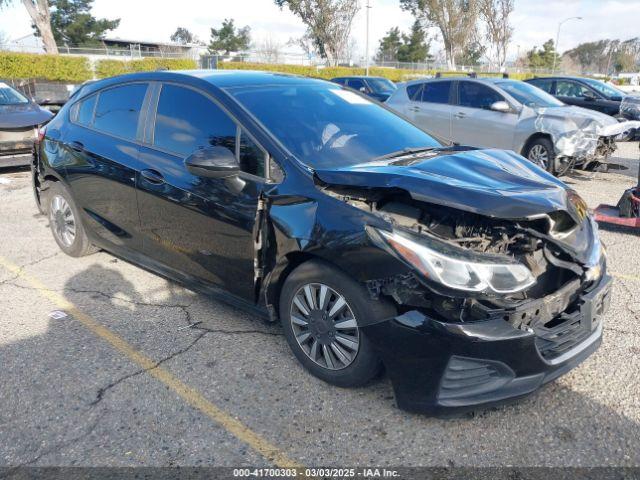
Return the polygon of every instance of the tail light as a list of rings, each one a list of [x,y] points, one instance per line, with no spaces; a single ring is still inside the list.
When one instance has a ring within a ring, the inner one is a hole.
[[[39,128],[38,127],[37,138],[37,143],[41,143],[44,139],[46,134],[46,128],[47,127],[43,126]]]

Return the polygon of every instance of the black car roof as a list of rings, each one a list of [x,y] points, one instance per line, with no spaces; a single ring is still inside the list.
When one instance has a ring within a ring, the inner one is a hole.
[[[98,90],[106,86],[137,81],[160,81],[185,80],[189,83],[196,81],[204,81],[217,88],[224,89],[238,87],[268,85],[319,84],[326,84],[328,81],[294,75],[275,72],[240,70],[200,70],[168,71],[143,72],[127,74],[100,80],[86,86],[87,93]]]

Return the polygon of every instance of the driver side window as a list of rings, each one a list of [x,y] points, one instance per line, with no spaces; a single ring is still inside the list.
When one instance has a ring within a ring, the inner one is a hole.
[[[589,89],[575,82],[559,80],[556,87],[556,95],[561,96],[575,98],[581,98],[585,97],[585,92],[589,92]]]
[[[459,84],[459,105],[464,107],[482,109],[489,109],[493,103],[506,100],[500,94],[491,88],[478,82],[462,81]]]
[[[153,145],[181,157],[185,158],[198,149],[213,146],[225,147],[235,155],[242,171],[261,177],[265,177],[266,154],[223,110],[207,97],[189,88],[164,83],[160,92],[153,136]]]

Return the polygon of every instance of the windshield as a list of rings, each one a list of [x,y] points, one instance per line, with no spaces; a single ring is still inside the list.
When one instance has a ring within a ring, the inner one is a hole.
[[[376,78],[368,77],[367,81],[373,91],[381,93],[391,93],[397,89],[396,85],[388,79],[380,78]]]
[[[497,82],[497,85],[519,102],[524,105],[531,107],[537,107],[546,108],[559,107],[565,104],[539,88],[527,83],[518,81],[506,81],[504,82]]]
[[[266,85],[229,88],[228,92],[249,111],[292,153],[302,162],[315,169],[343,167],[362,163],[406,148],[439,147],[439,143],[425,132],[375,103],[353,92],[332,84],[303,84],[291,86]]]
[[[7,85],[0,82],[0,105],[9,105],[24,104],[29,103],[28,99],[18,92]]]
[[[597,80],[584,78],[583,81],[606,97],[610,99],[616,98],[620,99],[627,94],[626,93],[611,86],[603,82]]]

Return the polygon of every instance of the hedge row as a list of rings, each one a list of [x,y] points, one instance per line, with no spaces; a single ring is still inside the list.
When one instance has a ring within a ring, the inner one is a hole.
[[[95,69],[95,74],[97,78],[104,78],[129,73],[148,71],[152,71],[161,69],[174,70],[192,70],[197,68],[197,61],[189,59],[174,59],[152,58],[143,58],[145,59],[127,61],[115,60],[100,60],[96,62]]]
[[[127,61],[121,60],[96,60],[93,71],[88,58],[56,55],[26,54],[22,53],[0,52],[0,78],[31,79],[37,79],[75,83],[80,83],[93,78],[103,78],[121,74],[162,69],[175,70],[188,70],[197,68],[196,60],[183,59],[143,58],[145,59]]]
[[[84,57],[71,57],[56,55],[41,55],[18,53],[0,52],[0,78],[10,78],[25,79],[34,78],[55,81],[64,81],[78,83],[91,79],[93,76],[88,59]]]
[[[221,69],[251,70],[272,71],[326,79],[344,76],[365,75],[365,68],[338,67],[329,67],[321,68],[310,66],[291,65],[279,64],[274,65],[242,62],[222,62],[217,65]],[[428,70],[419,70],[371,67],[370,69],[370,75],[384,77],[396,82],[409,80],[413,78],[422,77],[426,75],[434,76],[438,72],[432,69]],[[522,80],[533,78],[535,74],[527,73],[510,74],[510,78]],[[464,74],[461,72],[439,72],[443,76],[459,76]],[[488,73],[478,75],[482,76],[501,76],[501,73]]]
[[[105,78],[121,74],[162,69],[175,70],[188,70],[197,68],[197,61],[189,59],[146,58],[137,60],[96,60],[93,70],[88,59],[84,57],[74,57],[58,55],[44,55],[0,52],[0,78],[30,78],[78,83],[94,78]],[[326,79],[342,76],[364,75],[364,68],[330,67],[323,68],[308,66],[277,64],[276,65],[241,62],[220,62],[218,68],[225,69],[258,70],[279,72]],[[428,75],[434,76],[437,70],[417,70],[371,67],[369,75],[385,77],[397,82]],[[511,78],[523,80],[532,77],[532,74],[512,74]],[[440,72],[444,76],[461,75],[461,72]],[[496,76],[500,73],[488,73],[480,76]]]

